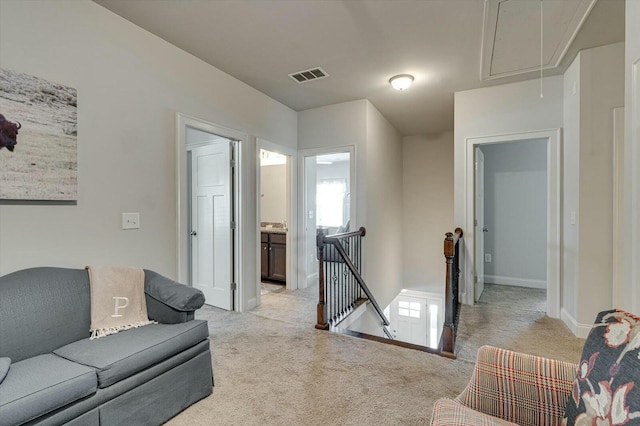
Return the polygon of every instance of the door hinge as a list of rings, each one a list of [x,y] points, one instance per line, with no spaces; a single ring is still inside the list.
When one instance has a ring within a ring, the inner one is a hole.
[[[234,291],[237,289],[237,284],[234,282],[233,281],[230,285],[231,290]]]
[[[230,228],[235,230],[236,228],[236,223],[235,221],[231,221],[230,224]]]
[[[231,168],[235,168],[236,164],[236,161],[233,159],[231,159],[230,162],[230,166]]]

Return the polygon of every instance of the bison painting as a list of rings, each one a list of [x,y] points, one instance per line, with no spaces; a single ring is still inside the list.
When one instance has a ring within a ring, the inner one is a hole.
[[[20,123],[16,121],[15,123],[5,119],[4,115],[0,114],[0,149],[6,147],[10,151],[14,151],[15,146],[17,143],[17,139],[18,131],[21,127]]]
[[[71,87],[30,75],[6,69],[0,66],[0,200],[18,201],[22,200],[71,201],[77,200],[78,179],[77,144],[77,90]]]

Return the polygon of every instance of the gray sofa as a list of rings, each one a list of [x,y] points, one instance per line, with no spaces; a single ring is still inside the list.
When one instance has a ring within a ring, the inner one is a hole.
[[[201,292],[168,279],[154,272],[145,270],[145,294],[149,318],[160,323],[128,330],[94,340],[89,340],[90,316],[90,289],[87,271],[48,267],[23,270],[0,277],[0,356],[12,359],[8,372],[0,385],[0,426],[25,424],[52,425],[156,425],[164,422],[195,402],[212,393],[213,380],[207,321],[194,320],[194,312],[205,302]]]

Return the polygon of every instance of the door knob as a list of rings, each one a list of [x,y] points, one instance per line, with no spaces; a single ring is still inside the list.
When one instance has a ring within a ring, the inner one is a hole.
[[[488,233],[488,228],[487,227],[483,227],[482,231],[486,233],[487,231]]]
[[[196,234],[198,233],[194,230],[192,230],[189,235],[194,236],[198,235]]]

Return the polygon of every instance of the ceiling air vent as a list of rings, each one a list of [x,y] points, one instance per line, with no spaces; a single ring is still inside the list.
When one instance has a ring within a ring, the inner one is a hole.
[[[303,83],[315,80],[324,78],[330,76],[322,69],[318,67],[311,69],[302,71],[290,74],[288,75],[298,83]]]

